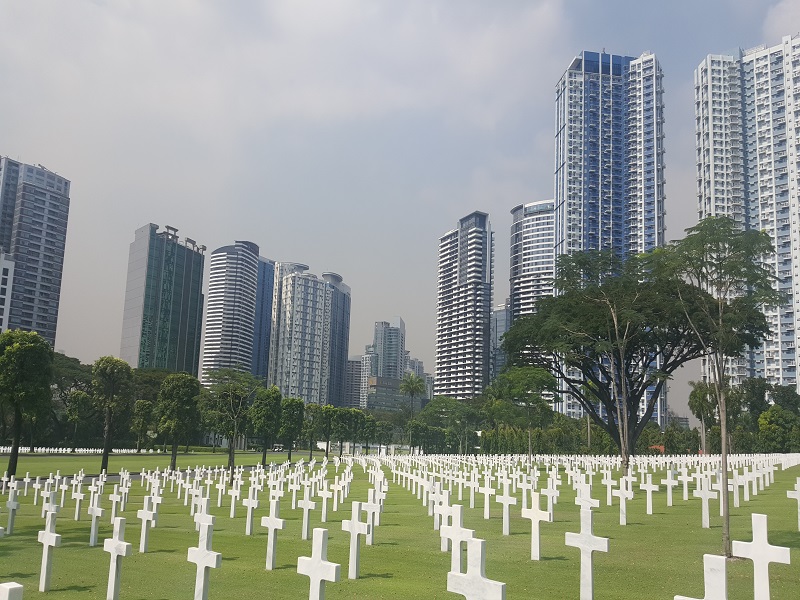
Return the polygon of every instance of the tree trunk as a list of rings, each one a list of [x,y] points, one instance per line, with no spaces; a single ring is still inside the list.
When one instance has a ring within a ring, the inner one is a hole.
[[[22,413],[21,408],[17,405],[14,406],[14,419],[12,427],[12,446],[7,470],[9,476],[16,475],[22,426]]]
[[[176,469],[178,448],[178,444],[177,435],[174,435],[173,438],[170,463],[170,469],[174,471]]]
[[[718,398],[720,418],[721,448],[721,480],[722,488],[720,492],[722,505],[723,517],[723,526],[722,536],[724,556],[729,558],[732,556],[730,538],[730,520],[729,505],[728,482],[728,460],[727,437],[727,417],[726,394],[723,387],[718,387]],[[720,379],[716,385],[721,386]]]
[[[706,443],[706,431],[705,420],[703,415],[701,412],[701,439],[702,453],[704,456],[707,454]]]
[[[325,458],[327,459],[329,456],[330,443],[330,439],[329,436],[326,440]]]
[[[313,446],[314,442],[310,440],[309,441],[309,463],[313,458]]]
[[[263,442],[262,458],[261,462],[262,466],[266,466],[267,451],[268,443],[269,441],[267,436],[265,436]]]
[[[111,453],[112,439],[113,412],[109,401],[109,405],[106,409],[104,423],[104,441],[103,452],[101,462],[101,472],[106,471],[107,473],[110,451]]]
[[[293,443],[291,441],[287,444],[288,446],[288,454],[287,459],[289,463],[291,463],[292,453],[292,447]]]
[[[72,449],[72,453],[76,453],[77,443],[78,423],[77,419],[74,427],[73,438]]]
[[[231,480],[232,482],[234,467],[235,469],[235,447],[236,439],[238,436],[238,432],[235,428],[233,434],[233,439],[229,440],[228,457],[228,468],[231,473]]]

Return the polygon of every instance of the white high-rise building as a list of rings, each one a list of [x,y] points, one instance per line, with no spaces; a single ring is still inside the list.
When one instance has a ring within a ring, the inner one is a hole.
[[[573,60],[556,87],[555,186],[555,247],[557,255],[589,250],[612,250],[622,257],[650,250],[664,243],[664,202],[665,198],[664,159],[664,106],[661,68],[655,55],[645,52],[639,58],[585,51]]]
[[[537,201],[519,205],[511,210],[512,217],[510,259],[510,302],[511,321],[535,312],[536,303],[540,298],[552,296],[555,271],[555,204],[553,199]]]
[[[772,333],[761,346],[729,367],[735,384],[745,377],[765,377],[770,384],[798,386],[796,350],[800,325],[800,227],[800,177],[800,35],[784,37],[779,44],[771,47],[762,46],[741,52],[736,56],[710,55],[695,70],[695,87],[698,215],[701,219],[713,215],[730,217],[743,228],[761,230],[769,234],[777,252],[764,260],[777,278],[777,287],[788,296],[783,306],[764,310]]]
[[[259,264],[259,250],[257,245],[246,241],[238,241],[233,244],[216,249],[211,255],[206,318],[204,332],[202,367],[202,377],[205,384],[208,371],[224,368],[230,368],[242,371],[251,371],[253,345],[255,329],[257,287]]]
[[[307,403],[341,406],[345,403],[345,385],[347,372],[350,310],[350,288],[344,284],[341,277],[334,273],[323,273],[322,278],[306,273],[307,266],[291,263],[277,263],[275,271],[275,293],[273,303],[272,341],[270,349],[269,382],[278,386],[284,396],[301,398]]]
[[[480,395],[489,382],[490,344],[490,315],[492,306],[494,241],[488,214],[481,212],[475,212],[459,220],[458,227],[442,236],[439,242],[436,349],[435,383],[434,394],[462,399]]]
[[[556,113],[554,202],[555,256],[591,250],[609,250],[623,258],[651,250],[665,243],[665,188],[663,75],[657,57],[647,51],[638,57],[584,51],[573,60],[556,86]],[[579,404],[566,396],[563,404],[556,409],[575,418],[584,414]],[[657,402],[652,418],[663,426],[666,413],[666,396],[664,392]],[[644,414],[646,397],[639,413]]]

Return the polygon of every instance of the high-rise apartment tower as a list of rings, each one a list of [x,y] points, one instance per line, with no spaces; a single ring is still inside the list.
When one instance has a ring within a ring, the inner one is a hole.
[[[459,220],[458,227],[442,236],[439,241],[436,344],[435,388],[433,393],[456,398],[470,398],[482,393],[489,381],[490,347],[490,315],[492,306],[494,241],[488,214],[481,212],[475,212]]]

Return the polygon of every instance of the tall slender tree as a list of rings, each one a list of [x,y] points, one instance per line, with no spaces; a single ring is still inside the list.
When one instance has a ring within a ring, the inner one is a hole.
[[[262,441],[262,466],[266,465],[267,452],[276,438],[280,428],[281,420],[282,396],[278,387],[274,385],[266,389],[262,388],[258,390],[250,411],[250,422],[255,436]]]
[[[12,418],[12,442],[7,471],[9,475],[16,475],[23,424],[23,420],[29,415],[34,415],[40,412],[42,407],[52,399],[51,389],[53,353],[49,343],[37,333],[18,330],[8,330],[0,335],[0,403],[9,408]]]
[[[129,410],[132,399],[133,381],[132,369],[128,363],[120,359],[110,356],[105,356],[98,359],[94,364],[92,370],[94,397],[94,403],[103,416],[103,449],[101,463],[101,472],[108,469],[108,463],[114,436],[115,418],[124,411]]]
[[[709,371],[709,383],[717,404],[721,433],[721,452],[722,490],[728,490],[728,388],[726,384],[727,370],[731,360],[742,356],[747,347],[757,347],[770,331],[763,311],[765,307],[778,305],[784,297],[774,289],[775,277],[759,259],[774,254],[771,238],[766,232],[755,230],[741,230],[732,219],[724,217],[707,217],[691,228],[683,239],[673,243],[666,249],[667,265],[673,276],[674,286],[672,296],[690,324],[689,334],[701,346]],[[723,523],[722,538],[724,556],[731,557],[729,500],[728,493],[722,493]]]
[[[191,433],[197,430],[200,420],[200,414],[198,403],[201,386],[197,378],[187,373],[177,373],[166,376],[161,385],[154,411],[158,426],[158,431],[171,441],[171,447],[170,469],[175,470],[177,465],[178,444],[182,440],[186,440]]]

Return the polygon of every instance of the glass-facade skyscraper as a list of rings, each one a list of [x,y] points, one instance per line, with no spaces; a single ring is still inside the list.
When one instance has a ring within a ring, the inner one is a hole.
[[[124,308],[120,357],[135,368],[158,368],[198,375],[203,306],[204,247],[188,238],[181,242],[177,235],[177,229],[167,226],[164,231],[158,231],[158,225],[151,223],[136,230],[135,238],[130,247]]]
[[[53,346],[55,345],[70,199],[70,181],[40,165],[25,164],[6,157],[0,157],[0,251],[5,252],[4,261],[13,261],[15,268],[3,267],[9,274],[2,276],[6,279],[5,292],[0,288],[0,296],[7,296],[8,306],[0,305],[0,316],[4,327],[38,332]]]
[[[510,243],[510,295],[508,308],[511,322],[522,316],[534,313],[537,301],[543,297],[552,296],[555,271],[555,204],[552,199],[521,204],[511,210],[512,220]]]
[[[436,351],[434,394],[464,399],[480,395],[489,382],[490,352],[490,318],[493,294],[493,274],[494,240],[488,213],[475,212],[460,219],[457,228],[444,234],[439,241],[437,308]]]
[[[786,36],[776,46],[763,46],[741,51],[736,55],[709,55],[695,70],[696,142],[698,214],[700,219],[710,216],[728,216],[743,229],[763,230],[770,235],[776,251],[771,257],[759,257],[775,276],[777,288],[786,294],[786,302],[781,306],[764,309],[771,333],[760,347],[751,350],[744,359],[729,364],[729,372],[735,385],[747,377],[764,377],[770,384],[798,386],[796,359],[800,327],[800,227],[800,177],[800,35]]]

